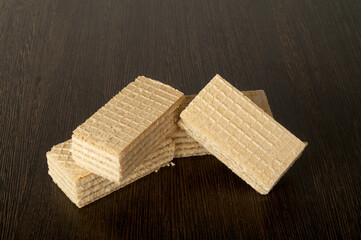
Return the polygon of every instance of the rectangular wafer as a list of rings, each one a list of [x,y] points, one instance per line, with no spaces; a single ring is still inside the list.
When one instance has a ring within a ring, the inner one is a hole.
[[[180,115],[181,120],[179,124],[187,133],[250,185],[261,194],[267,194],[300,155],[307,145],[296,137],[266,113],[242,93],[217,74],[201,91]]]
[[[167,85],[151,79],[141,76],[127,86],[74,131],[72,137],[72,143],[73,159],[82,167],[111,181],[120,182],[130,174],[135,168],[141,164],[145,157],[149,153],[175,131],[174,122],[176,119],[175,112],[183,99],[183,93]]]
[[[210,154],[208,150],[203,147],[202,145],[197,142],[182,129],[179,127],[176,132],[171,136],[175,144],[175,158],[176,158],[207,155]],[[242,91],[242,93],[252,101],[259,107],[272,117],[273,117],[265,92],[262,90],[254,90],[252,91]],[[183,101],[179,107],[179,113],[183,111],[194,98],[197,95],[186,95]]]
[[[149,174],[170,163],[173,158],[175,146],[173,142],[169,139],[160,144],[159,148],[150,154],[129,176],[120,183],[115,183],[110,181],[83,168],[76,164],[72,157],[71,151],[71,140],[64,142],[53,147],[47,154],[49,170],[49,174],[62,191],[67,195],[70,200],[80,208],[97,200]]]

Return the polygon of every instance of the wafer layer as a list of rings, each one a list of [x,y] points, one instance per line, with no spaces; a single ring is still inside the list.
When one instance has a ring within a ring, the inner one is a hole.
[[[180,115],[181,120],[179,124],[192,137],[227,166],[235,173],[249,184],[261,194],[267,194],[303,151],[306,145],[277,122],[242,93],[218,75],[217,74],[194,99]]]
[[[178,128],[176,132],[171,136],[176,146],[175,151],[175,158],[186,157],[207,155],[211,153],[191,137],[182,129]],[[255,90],[253,91],[243,91],[242,93],[268,114],[273,117],[265,92],[262,90]],[[197,95],[186,95],[183,101],[179,107],[179,114],[183,111],[194,98]]]
[[[71,140],[64,142],[53,147],[51,151],[47,153],[48,164],[49,168],[49,174],[53,179],[53,181],[57,184],[73,203],[75,203],[78,207],[82,207],[98,199],[103,197],[120,188],[125,186],[134,181],[157,170],[161,167],[167,165],[173,158],[175,145],[170,139],[168,139],[160,145],[159,148],[149,155],[142,165],[136,168],[135,171],[120,183],[111,182],[104,178],[88,171],[76,164],[72,157],[71,150]]]
[[[74,161],[78,161],[77,155],[82,154],[83,158],[88,158],[89,163],[93,160],[92,155],[96,155],[96,158],[100,161],[96,164],[108,163],[114,167],[111,176],[112,177],[108,179],[119,183],[126,175],[125,170],[129,170],[128,173],[141,164],[147,154],[151,152],[154,146],[155,142],[149,140],[162,130],[163,124],[174,120],[169,118],[183,100],[183,93],[167,85],[151,79],[143,77],[138,77],[135,81],[131,83],[75,130],[72,137],[73,143],[78,145],[74,150]],[[157,139],[158,143],[163,141],[168,137],[165,133]],[[88,169],[98,174],[94,169]],[[80,166],[83,163],[79,161]]]

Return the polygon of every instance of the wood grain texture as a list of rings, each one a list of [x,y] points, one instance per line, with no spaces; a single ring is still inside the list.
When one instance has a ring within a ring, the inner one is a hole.
[[[361,234],[361,149],[361,2],[356,0],[244,1],[153,1],[137,0],[133,1],[3,0],[0,4],[0,239],[66,239],[171,238],[244,238],[359,238]],[[187,94],[197,93],[217,72],[240,90],[264,89],[266,93],[276,120],[309,145],[302,156],[267,196],[259,195],[219,161],[211,156],[177,159],[174,167],[163,169],[83,209],[79,209],[69,201],[48,176],[45,153],[54,145],[70,138],[73,130],[126,85],[140,74],[168,83]]]

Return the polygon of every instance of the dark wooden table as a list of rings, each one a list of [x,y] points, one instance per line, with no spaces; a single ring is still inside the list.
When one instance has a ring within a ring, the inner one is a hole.
[[[155,1],[137,0],[133,1],[97,0],[78,1],[30,0],[1,0],[0,5],[0,239],[52,239],[189,238],[219,239],[230,238],[359,238],[361,233],[361,1],[357,0],[223,1]],[[267,196],[259,195],[213,156],[175,159],[175,167],[165,168],[130,185],[82,209],[71,203],[47,174],[46,152],[54,145],[70,138],[73,130],[126,85],[141,74],[172,85],[187,94],[197,93],[217,72],[241,90],[265,89],[275,118],[303,141],[308,141],[309,145],[301,157]]]

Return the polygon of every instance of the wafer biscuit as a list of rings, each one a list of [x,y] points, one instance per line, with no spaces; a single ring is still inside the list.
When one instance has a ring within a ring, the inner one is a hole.
[[[81,166],[85,168],[92,166],[89,170],[110,180],[119,183],[131,173],[159,143],[163,142],[172,132],[172,128],[164,128],[164,125],[168,126],[169,123],[174,123],[174,113],[183,99],[183,93],[167,85],[145,77],[138,77],[135,81],[131,83],[118,94],[114,97],[74,131],[72,136],[73,148],[73,159]],[[108,173],[101,171],[108,167]]]
[[[207,155],[211,153],[191,137],[182,129],[178,128],[176,132],[171,136],[174,142],[176,147],[174,157],[177,158],[186,157]],[[252,101],[259,107],[263,109],[265,112],[271,116],[273,116],[265,93],[263,90],[254,90],[252,91],[242,91],[242,93]],[[186,95],[183,101],[179,107],[179,113],[183,111],[194,98],[197,95]]]
[[[300,155],[307,145],[292,134],[261,109],[242,93],[218,75],[216,75],[194,99],[181,114],[179,124],[184,130],[198,142],[256,190],[262,194],[267,194]]]
[[[71,151],[70,151],[72,142],[69,140],[53,147],[47,154],[49,170],[49,174],[62,191],[67,195],[70,200],[80,208],[101,198],[149,174],[170,163],[173,158],[175,146],[173,142],[169,139],[167,139],[152,153],[143,161],[141,165],[136,168],[135,171],[120,183],[115,183],[110,181],[83,168],[76,164],[72,157]]]

